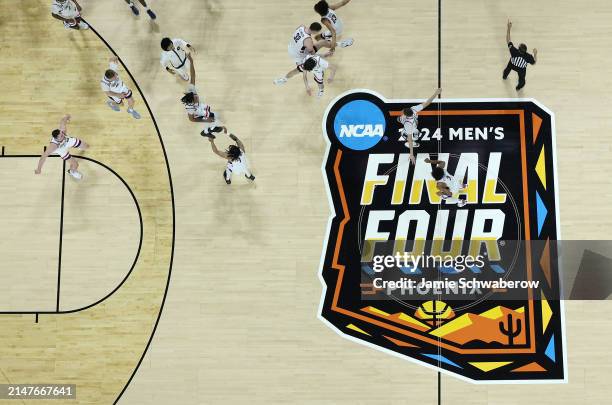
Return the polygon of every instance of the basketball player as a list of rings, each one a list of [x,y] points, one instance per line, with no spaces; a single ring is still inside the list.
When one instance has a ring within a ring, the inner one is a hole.
[[[141,118],[140,114],[133,108],[135,103],[132,95],[132,91],[123,83],[118,74],[119,66],[117,57],[115,55],[109,59],[109,69],[107,69],[101,81],[100,85],[102,90],[108,97],[107,104],[113,111],[120,111],[120,106],[123,102],[123,98],[127,100],[128,106],[127,111],[133,118],[137,119]]]
[[[205,128],[200,135],[214,139],[214,134],[223,131],[227,132],[224,126],[222,126],[218,120],[218,116],[212,111],[210,106],[200,101],[200,99],[194,86],[190,86],[190,91],[185,94],[181,99],[181,101],[184,105],[188,118],[192,122],[200,122],[205,123]]]
[[[401,116],[397,119],[399,123],[403,124],[403,128],[399,130],[400,134],[399,141],[406,141],[405,146],[409,148],[410,152],[409,157],[413,164],[415,163],[413,148],[419,146],[418,142],[414,142],[419,138],[420,133],[418,127],[418,113],[429,106],[436,97],[441,93],[441,89],[439,87],[431,97],[421,104],[408,108],[403,109]]]
[[[231,184],[231,178],[233,174],[243,174],[248,180],[255,181],[255,176],[250,171],[247,158],[246,158],[244,145],[234,134],[230,134],[229,137],[236,142],[236,145],[231,145],[223,152],[219,151],[214,142],[214,137],[209,138],[213,152],[227,161],[227,166],[223,173],[223,177],[227,185]]]
[[[156,18],[156,14],[150,9],[149,8],[146,2],[146,0],[138,0],[140,4],[144,7],[147,13],[151,20],[155,20]],[[125,1],[129,6],[135,16],[139,16],[139,10],[136,5],[135,5],[133,0],[125,0]]]
[[[193,61],[191,53],[195,53],[195,49],[187,42],[179,38],[171,39],[166,37],[162,39],[161,44],[162,51],[160,61],[162,65],[169,73],[174,74],[178,73],[184,81],[190,81],[190,75],[191,77],[191,85],[195,84],[195,71],[193,67]]]
[[[88,145],[80,139],[68,136],[66,132],[67,123],[70,121],[71,116],[67,114],[60,121],[59,129],[54,129],[52,132],[52,137],[49,145],[41,156],[37,167],[34,174],[40,174],[44,163],[47,157],[54,153],[61,157],[65,161],[69,162],[69,168],[68,173],[76,179],[82,179],[82,174],[77,171],[78,167],[78,162],[69,154],[69,149],[74,147],[83,150],[87,149]]]
[[[445,162],[438,160],[430,160],[428,157],[425,162],[435,165],[433,168],[431,173],[433,178],[437,181],[436,185],[438,190],[436,194],[446,201],[448,203],[457,203],[458,207],[464,207],[467,203],[466,196],[462,195],[458,197],[457,195],[461,189],[466,187],[466,185],[462,183],[453,176],[448,173],[445,169]]]
[[[327,81],[330,83],[333,81],[336,71],[336,66],[329,63],[319,55],[313,55],[308,57],[307,57],[303,64],[304,74],[304,80],[307,94],[311,96],[311,91],[306,72],[312,72],[319,89],[317,97],[322,97],[324,90],[324,79],[325,71],[329,69],[331,72]]]
[[[331,46],[331,42],[324,39],[314,42],[313,37],[320,33],[322,29],[322,25],[317,22],[313,22],[308,28],[302,25],[296,29],[288,45],[288,52],[290,56],[295,62],[296,68],[292,70],[284,76],[274,80],[275,85],[281,85],[286,83],[291,78],[301,72],[304,72],[302,64],[306,57],[310,55],[314,55],[321,48]],[[343,41],[337,45],[341,47],[350,46],[353,42]]]
[[[82,8],[76,0],[54,0],[52,4],[51,11],[53,17],[63,22],[66,29],[86,30],[90,27],[81,19],[80,11],[81,13]]]
[[[327,1],[322,0],[315,4],[314,9],[321,17],[321,22],[328,30],[319,35],[316,39],[322,38],[326,40],[330,41],[330,49],[328,53],[328,56],[334,53],[337,43],[337,37],[341,35],[343,31],[343,22],[337,15],[335,11],[349,3],[351,0],[343,0],[335,4],[330,5]],[[346,40],[352,45],[353,39],[350,38]]]

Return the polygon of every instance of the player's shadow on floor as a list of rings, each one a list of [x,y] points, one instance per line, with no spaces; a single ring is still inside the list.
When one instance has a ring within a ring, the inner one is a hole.
[[[150,21],[149,24],[149,33],[152,34],[159,34],[160,30],[158,23],[155,21]]]

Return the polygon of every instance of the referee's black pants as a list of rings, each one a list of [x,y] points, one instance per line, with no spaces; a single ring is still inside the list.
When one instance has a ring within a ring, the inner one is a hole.
[[[507,79],[508,76],[511,71],[512,70],[516,71],[518,75],[519,79],[518,84],[515,90],[519,90],[525,86],[526,70],[528,69],[524,68],[520,68],[515,66],[510,62],[508,62],[508,64],[504,70],[503,75],[503,80]]]

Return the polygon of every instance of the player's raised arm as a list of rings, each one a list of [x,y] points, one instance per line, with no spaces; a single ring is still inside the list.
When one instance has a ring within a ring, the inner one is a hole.
[[[119,61],[117,56],[114,55],[109,58],[109,66],[114,70],[118,70],[119,66]]]
[[[241,140],[236,136],[234,134],[230,134],[229,136],[243,152],[246,152],[245,147]]]
[[[441,88],[437,88],[432,96],[423,103],[423,109],[428,107],[436,97],[440,94],[441,94]]]
[[[532,52],[533,52],[533,64],[536,64],[537,62],[537,50],[535,47]]]
[[[70,114],[66,114],[60,121],[59,125],[59,129],[60,131],[65,133],[66,131],[67,125],[71,118]]]
[[[49,145],[40,157],[37,168],[35,170],[35,174],[40,174],[45,161],[47,157],[57,149],[57,145],[52,143],[49,143]]]
[[[82,7],[80,5],[77,1],[78,0],[73,0],[73,1],[77,8],[77,11],[81,12],[82,11]]]
[[[510,33],[512,25],[512,22],[508,19],[507,25],[506,42],[506,43],[510,43],[511,42],[511,38]]]
[[[330,4],[329,8],[335,11],[336,10],[344,6],[350,2],[352,0],[343,0],[339,2],[331,5]]]
[[[228,159],[228,157],[226,153],[219,151],[217,147],[214,142],[214,140],[213,138],[209,138],[209,141],[211,145],[212,151],[219,156],[224,159]]]

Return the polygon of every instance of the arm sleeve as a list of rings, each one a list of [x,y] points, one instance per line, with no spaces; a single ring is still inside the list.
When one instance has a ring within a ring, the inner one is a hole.
[[[103,81],[101,81],[100,84],[101,89],[105,92],[110,91],[110,87]]]
[[[518,52],[519,53],[517,48],[515,47],[514,46],[512,42],[509,42],[508,45],[509,51],[512,57],[513,56],[517,56]]]
[[[415,113],[417,113],[423,110],[423,104],[418,104],[418,105],[411,107],[411,110]]]

